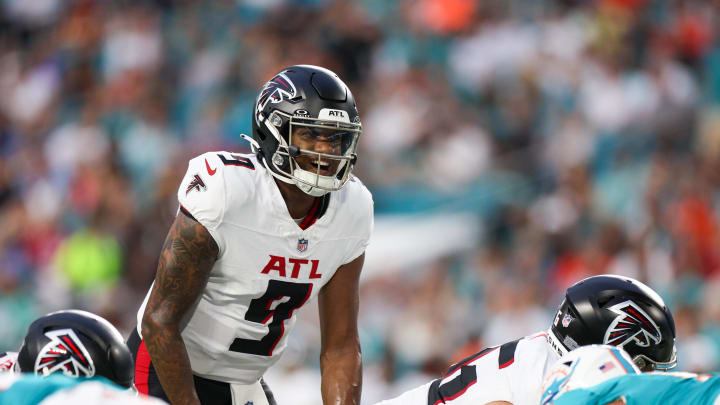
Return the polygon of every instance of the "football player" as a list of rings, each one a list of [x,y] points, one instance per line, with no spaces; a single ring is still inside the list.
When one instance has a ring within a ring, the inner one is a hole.
[[[358,282],[373,222],[373,205],[370,193],[351,173],[357,158],[355,151],[362,128],[352,93],[339,77],[325,68],[307,65],[291,66],[272,77],[259,91],[254,109],[252,138],[245,136],[252,146],[252,153],[209,152],[192,159],[178,191],[179,209],[162,250],[155,280],[138,313],[138,325],[128,342],[136,358],[135,383],[139,391],[180,404],[275,404],[271,392],[262,379],[265,371],[280,358],[296,319],[297,310],[318,296],[321,336],[321,392],[324,404],[359,404],[361,387],[361,358],[357,328]]]
[[[720,403],[720,374],[702,375],[680,372],[657,372],[643,373],[630,362],[625,352],[615,347],[601,346],[586,346],[573,351],[559,360],[553,368],[544,385],[541,405],[573,405],[577,404],[598,405],[682,405],[686,404],[703,405],[714,405]]]
[[[159,405],[165,403],[159,400],[138,395],[132,386],[133,365],[132,356],[119,332],[106,320],[89,312],[74,310],[65,310],[48,314],[34,321],[30,326],[17,356],[14,368],[17,373],[5,373],[0,376],[0,405],[47,405],[85,402],[106,404]]]
[[[625,349],[632,357],[635,364],[646,370],[672,368],[676,365],[675,348],[675,329],[673,317],[660,296],[647,286],[631,278],[607,275],[602,275],[584,279],[569,288],[549,329],[502,345],[487,348],[450,367],[444,377],[409,391],[394,399],[380,402],[381,405],[471,404],[476,405],[538,404],[544,378],[558,359],[569,351],[582,346],[593,344],[608,344]]]

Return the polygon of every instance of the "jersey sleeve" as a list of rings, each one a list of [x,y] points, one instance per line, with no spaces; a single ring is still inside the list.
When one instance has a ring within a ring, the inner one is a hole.
[[[462,397],[465,403],[474,403],[483,404],[494,401],[505,401],[513,403],[513,397],[506,362],[503,357],[505,353],[502,347],[493,347],[484,350],[452,366],[439,385],[437,399],[441,397],[444,399]]]
[[[352,177],[349,182],[357,183],[350,186],[356,186],[352,198],[355,202],[356,206],[354,212],[354,223],[351,228],[357,233],[347,255],[343,261],[343,265],[351,262],[364,253],[368,245],[374,226],[374,203],[371,194],[358,178]]]
[[[207,229],[218,245],[221,256],[225,249],[225,241],[222,234],[218,228],[223,219],[227,205],[227,190],[224,167],[217,152],[209,152],[190,160],[187,171],[180,185],[177,193],[179,204],[179,210],[186,215],[190,215]]]

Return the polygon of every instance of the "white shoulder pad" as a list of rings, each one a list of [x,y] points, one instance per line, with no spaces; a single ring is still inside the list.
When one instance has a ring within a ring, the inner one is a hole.
[[[238,203],[237,199],[249,198],[254,193],[247,188],[253,183],[250,177],[255,171],[255,165],[251,159],[243,155],[229,152],[208,152],[190,160],[187,171],[178,190],[179,210],[190,215],[207,229],[216,241],[220,250],[220,255],[224,251],[225,243],[222,233],[218,230],[232,199],[235,207]]]
[[[356,231],[357,242],[354,247],[350,250],[349,255],[345,258],[344,263],[349,263],[363,253],[366,249],[374,227],[374,204],[371,193],[357,177],[352,175],[344,187],[348,189],[344,197],[345,201],[343,203],[348,205],[349,209],[345,211],[350,215],[351,225],[347,228]]]
[[[217,152],[209,152],[190,160],[187,171],[178,190],[178,200],[180,204],[180,209],[191,215],[204,226],[210,230],[216,228],[222,220],[226,205],[226,183],[224,177],[224,168]]]

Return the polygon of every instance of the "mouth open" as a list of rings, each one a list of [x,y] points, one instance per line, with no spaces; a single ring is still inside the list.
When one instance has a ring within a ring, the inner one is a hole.
[[[317,160],[311,162],[311,164],[317,171],[322,172],[328,172],[330,167],[330,164],[325,162],[321,162]]]

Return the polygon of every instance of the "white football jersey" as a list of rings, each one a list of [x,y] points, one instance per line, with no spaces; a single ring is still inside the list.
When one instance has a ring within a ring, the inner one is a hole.
[[[450,368],[444,377],[404,393],[396,398],[380,402],[376,405],[436,405],[440,404],[463,405],[482,405],[494,401],[506,401],[516,405],[537,405],[541,397],[541,391],[544,378],[559,357],[557,353],[548,342],[547,332],[541,332],[502,345],[488,348],[457,363]]]
[[[12,373],[16,371],[18,352],[6,352],[1,354],[0,355],[0,373]]]
[[[325,214],[317,218],[319,207],[314,207],[300,226],[291,217],[273,177],[258,161],[254,155],[223,152],[209,152],[192,159],[178,192],[180,209],[190,214],[208,230],[219,247],[219,253],[206,286],[182,331],[194,374],[207,378],[237,384],[250,384],[258,381],[266,369],[278,360],[286,345],[287,336],[295,323],[297,310],[317,295],[339,267],[354,260],[365,251],[373,225],[373,205],[370,193],[357,178],[352,177],[341,190],[330,193]],[[149,293],[138,313],[138,332],[148,298]]]

